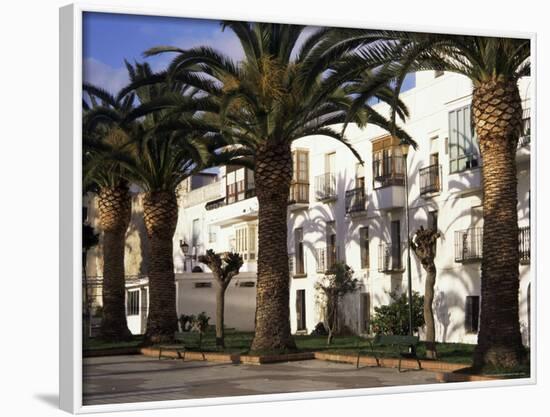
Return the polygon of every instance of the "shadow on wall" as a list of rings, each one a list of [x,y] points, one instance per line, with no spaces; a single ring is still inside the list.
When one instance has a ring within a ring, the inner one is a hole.
[[[132,212],[130,224],[126,234],[126,255],[125,259],[126,269],[126,275],[147,275],[150,256],[150,250],[144,221],[143,208],[143,199],[144,193],[132,194]]]

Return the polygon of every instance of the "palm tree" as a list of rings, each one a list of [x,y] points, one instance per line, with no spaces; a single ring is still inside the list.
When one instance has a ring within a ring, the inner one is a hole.
[[[85,187],[96,191],[98,198],[99,220],[100,228],[103,233],[102,245],[103,253],[103,283],[102,294],[103,312],[100,329],[100,338],[111,341],[129,340],[132,336],[127,324],[125,306],[125,271],[124,267],[125,245],[125,235],[130,221],[131,211],[131,201],[128,183],[123,169],[119,163],[106,157],[107,150],[118,149],[128,144],[128,138],[124,131],[113,121],[122,119],[132,108],[133,95],[118,100],[106,91],[92,85],[85,84],[84,89],[91,102],[84,102],[83,134],[84,150],[83,156],[84,174],[83,182]]]
[[[132,131],[132,152],[116,155],[129,173],[129,178],[144,191],[143,207],[145,225],[150,246],[149,283],[149,311],[146,334],[148,341],[155,343],[171,340],[177,327],[175,280],[173,260],[173,239],[178,217],[177,188],[184,179],[206,165],[211,158],[213,148],[220,138],[204,121],[204,112],[217,111],[218,107],[208,97],[197,95],[197,91],[178,81],[166,82],[164,75],[153,73],[148,64],[137,63],[133,66],[127,63],[131,83],[127,90],[134,90],[140,104],[127,119],[140,121],[138,127]]]
[[[518,309],[519,273],[517,200],[517,177],[515,155],[518,141],[522,128],[522,109],[517,80],[530,74],[530,40],[519,39],[370,30],[334,30],[328,37],[331,43],[318,52],[318,64],[346,55],[349,62],[341,68],[348,75],[362,70],[362,66],[378,61],[377,75],[362,87],[371,89],[392,79],[398,92],[407,73],[425,70],[444,70],[467,76],[473,83],[472,102],[473,122],[481,151],[484,195],[483,258],[481,264],[481,311],[478,341],[474,356],[474,364],[478,369],[489,364],[513,368],[523,361],[526,353],[521,340]]]
[[[187,50],[171,47],[158,47],[145,52],[148,56],[170,52],[177,54],[168,68],[169,76],[176,77],[182,72],[192,71],[199,78],[213,78],[218,83],[207,92],[220,98],[221,133],[231,146],[218,155],[238,155],[237,162],[252,167],[259,205],[258,222],[258,271],[255,320],[255,334],[251,347],[253,351],[293,350],[296,346],[290,332],[289,309],[289,275],[287,245],[287,206],[292,174],[291,142],[299,138],[316,135],[332,138],[344,144],[361,160],[359,156],[343,136],[330,126],[346,121],[346,112],[351,101],[350,97],[332,77],[325,79],[329,65],[317,68],[314,74],[310,74],[311,66],[305,65],[326,31],[322,29],[313,30],[308,36],[303,26],[260,23],[224,22],[221,27],[231,29],[238,38],[245,54],[244,60],[238,64],[219,52],[207,47],[199,47]],[[370,121],[388,128],[389,122],[366,105],[356,114],[355,121],[363,125],[368,121],[367,116],[373,115]],[[380,98],[384,100],[386,91],[380,90]],[[305,74],[311,75],[308,82],[304,83]]]

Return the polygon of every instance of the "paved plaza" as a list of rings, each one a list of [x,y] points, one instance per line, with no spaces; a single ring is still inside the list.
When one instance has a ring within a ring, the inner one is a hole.
[[[356,369],[354,365],[314,360],[262,365],[253,365],[231,364],[199,361],[161,360],[140,355],[84,358],[83,381],[84,405],[202,398],[329,390],[425,384],[436,383],[435,373],[425,371],[411,371],[399,372],[395,369],[368,367]]]

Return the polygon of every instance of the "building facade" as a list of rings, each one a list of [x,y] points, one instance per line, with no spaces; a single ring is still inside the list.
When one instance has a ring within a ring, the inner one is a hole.
[[[400,96],[410,110],[410,117],[403,126],[419,145],[416,150],[411,149],[405,163],[397,140],[381,129],[370,125],[363,129],[350,124],[345,135],[365,162],[361,165],[346,146],[330,138],[313,136],[299,139],[292,144],[294,169],[288,209],[288,240],[291,326],[294,333],[309,333],[324,318],[315,284],[334,262],[341,261],[350,265],[359,281],[359,291],[344,298],[343,319],[346,326],[358,334],[368,334],[375,307],[390,303],[390,292],[407,291],[407,232],[406,209],[408,201],[411,234],[421,226],[437,228],[440,233],[435,261],[437,272],[434,306],[437,341],[475,343],[479,324],[480,288],[480,263],[482,255],[483,195],[479,149],[470,122],[471,82],[460,75],[427,71],[416,74],[416,86]],[[177,314],[195,314],[203,310],[214,318],[215,306],[214,282],[207,267],[198,262],[197,257],[208,249],[239,252],[245,263],[228,290],[226,305],[226,325],[244,330],[254,330],[258,203],[255,194],[253,173],[245,168],[221,167],[218,172],[200,174],[182,183],[179,201],[179,218],[174,240],[174,258],[178,299]],[[528,344],[530,328],[530,116],[529,93],[530,81],[527,77],[520,82],[524,111],[524,133],[518,146],[516,161],[518,169],[518,211],[520,231],[520,319],[524,342]],[[139,231],[139,197],[135,196],[135,229],[129,228],[130,245],[138,249],[128,251],[127,265],[137,268],[136,275],[146,275],[146,261],[134,261],[146,252],[143,230]],[[411,253],[412,289],[423,295],[425,273],[415,256]],[[376,104],[377,111],[388,114],[387,105]],[[140,322],[130,329],[138,334],[144,328]],[[146,282],[139,282],[140,294],[146,291]],[[88,262],[98,265],[97,251]],[[146,295],[139,295],[141,303],[146,303]],[[127,291],[136,291],[136,285]]]

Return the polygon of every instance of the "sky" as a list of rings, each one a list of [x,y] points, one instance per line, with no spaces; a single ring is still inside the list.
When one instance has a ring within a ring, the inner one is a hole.
[[[114,94],[129,81],[124,63],[124,58],[130,62],[149,62],[154,70],[163,70],[175,55],[171,53],[145,59],[142,54],[148,48],[159,46],[174,46],[185,49],[201,45],[210,46],[225,53],[237,61],[243,58],[244,54],[237,37],[229,29],[222,31],[219,21],[210,20],[107,13],[85,12],[83,19],[83,80],[102,87]],[[414,86],[414,75],[407,79],[402,92]]]

